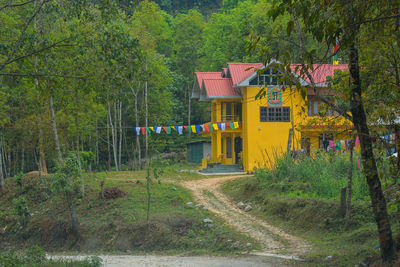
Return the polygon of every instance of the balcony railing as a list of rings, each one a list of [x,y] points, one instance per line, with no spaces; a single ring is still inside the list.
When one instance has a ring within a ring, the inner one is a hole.
[[[221,121],[224,122],[240,122],[241,120],[241,116],[237,115],[225,115],[221,116]]]

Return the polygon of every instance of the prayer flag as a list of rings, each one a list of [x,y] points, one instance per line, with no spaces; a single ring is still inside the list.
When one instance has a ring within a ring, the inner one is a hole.
[[[224,131],[225,131],[226,127],[225,129],[226,124],[225,123],[221,123],[220,126],[221,130]]]
[[[145,127],[141,127],[142,135],[145,135]]]
[[[204,128],[206,132],[210,132],[209,125],[208,124],[204,124]]]
[[[188,130],[187,126],[183,126],[185,130],[187,130],[188,132]]]
[[[167,129],[166,126],[163,126],[162,129],[164,129],[165,133],[167,133]]]
[[[160,127],[153,127],[156,128],[155,130],[157,134],[160,134],[161,133],[161,129],[163,128]]]
[[[207,126],[209,127],[209,131],[212,132],[213,132],[213,126],[214,125],[210,124]]]
[[[329,148],[334,149],[335,149],[334,141],[332,140],[330,140],[329,143]]]
[[[337,150],[341,150],[341,142],[339,141],[335,141],[335,149]]]
[[[234,124],[233,122],[230,122],[230,127],[232,130],[235,129]]]
[[[171,126],[172,129],[177,130],[175,127],[176,126]]]
[[[237,128],[239,128],[239,126],[238,122],[234,122],[234,126],[235,130]]]
[[[177,126],[177,130],[179,135],[182,135],[183,133],[183,126]]]
[[[221,129],[222,130],[221,126],[223,125],[221,123],[217,123],[217,124],[220,130]]]
[[[196,133],[197,132],[196,129],[195,125],[191,125],[191,129],[193,133]]]
[[[154,132],[155,132],[154,127],[149,127],[150,130]]]
[[[140,127],[134,127],[137,134],[138,135],[140,135]]]
[[[188,132],[191,133],[192,133],[192,128],[189,124],[187,127]]]
[[[196,129],[196,132],[199,133],[201,132],[200,125],[195,125]]]
[[[218,124],[213,124],[213,128],[214,130],[218,130]]]
[[[151,133],[149,127],[146,127],[146,131],[149,135]]]
[[[205,131],[205,127],[203,123],[202,125],[200,125],[202,129],[202,131]]]
[[[169,126],[166,127],[167,131],[167,134],[171,134],[171,127]],[[172,127],[173,127],[173,126],[172,125]]]

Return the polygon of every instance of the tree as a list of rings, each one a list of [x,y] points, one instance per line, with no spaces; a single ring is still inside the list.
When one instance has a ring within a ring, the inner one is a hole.
[[[369,188],[373,210],[378,228],[378,233],[381,249],[382,261],[389,265],[394,256],[394,252],[392,234],[386,206],[386,201],[382,189],[373,152],[364,104],[363,93],[367,90],[360,74],[359,56],[360,40],[360,35],[366,24],[387,21],[398,18],[400,14],[391,12],[397,10],[394,3],[390,1],[357,1],[349,2],[338,0],[328,2],[320,1],[302,1],[294,2],[285,0],[275,2],[270,14],[275,18],[287,12],[293,16],[287,25],[287,31],[289,35],[294,29],[299,37],[299,45],[302,50],[301,63],[301,76],[309,78],[314,89],[317,90],[310,74],[311,69],[309,64],[314,62],[313,51],[304,47],[302,30],[311,34],[319,43],[326,43],[331,47],[339,37],[341,50],[347,52],[349,62],[350,82],[350,109],[354,126],[360,139],[363,168]],[[290,60],[290,55],[285,58]]]

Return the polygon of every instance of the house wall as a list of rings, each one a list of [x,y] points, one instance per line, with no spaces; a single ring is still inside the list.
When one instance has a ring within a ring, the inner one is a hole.
[[[263,167],[270,168],[274,165],[275,159],[286,153],[288,143],[289,131],[289,127],[295,126],[301,123],[302,118],[305,114],[301,107],[305,107],[305,102],[297,91],[290,91],[290,89],[283,90],[282,97],[282,107],[290,107],[291,115],[291,122],[260,122],[260,107],[268,107],[268,99],[264,98],[260,100],[254,100],[261,87],[247,87],[242,89],[243,95],[243,166],[245,171],[252,171],[256,168]],[[294,131],[294,138],[295,142],[292,142],[292,148],[296,149],[300,149],[300,140],[301,136],[299,131]]]

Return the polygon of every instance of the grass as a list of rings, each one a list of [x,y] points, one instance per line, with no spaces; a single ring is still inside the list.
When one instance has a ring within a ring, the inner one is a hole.
[[[315,160],[305,158],[295,161],[288,161],[288,159],[280,159],[274,171],[263,170],[258,171],[254,177],[240,179],[228,182],[223,187],[223,191],[233,199],[254,203],[251,213],[291,233],[302,237],[310,243],[313,248],[312,252],[305,256],[309,261],[299,266],[353,266],[362,262],[366,263],[377,261],[379,253],[376,225],[369,199],[365,178],[359,173],[355,173],[353,188],[352,215],[350,222],[350,228],[345,232],[344,227],[344,218],[339,215],[339,205],[340,188],[345,187],[347,183],[346,179],[348,162],[346,162],[346,155],[328,159],[320,158]],[[392,209],[390,215],[394,236],[400,232],[399,216],[398,209]],[[392,199],[388,198],[388,203],[392,203]]]
[[[0,200],[0,240],[5,250],[22,249],[35,245],[39,245],[48,251],[58,252],[63,251],[75,251],[121,253],[137,253],[150,252],[172,254],[180,253],[193,254],[222,254],[242,251],[246,248],[232,246],[237,240],[241,245],[253,241],[246,236],[238,233],[226,226],[208,211],[186,207],[187,202],[193,201],[190,193],[180,186],[171,182],[204,178],[198,174],[186,172],[182,173],[177,171],[186,168],[193,168],[189,165],[169,166],[158,180],[153,178],[150,186],[151,198],[150,221],[146,223],[146,214],[147,202],[145,175],[145,171],[131,172],[109,172],[84,174],[85,194],[77,192],[75,206],[80,222],[80,228],[79,237],[75,237],[71,232],[69,212],[62,197],[49,191],[50,177],[24,177],[20,188],[11,178],[7,180],[8,191]],[[125,197],[107,200],[100,199],[100,181],[105,181],[104,188],[117,187],[127,193]],[[29,214],[26,224],[21,218],[22,214],[16,214],[13,205],[13,199],[22,197],[26,200],[26,208]],[[203,222],[204,218],[212,218],[216,225],[210,229]]]
[[[282,195],[286,197],[299,198],[311,198],[336,200],[340,199],[340,189],[347,186],[349,163],[348,154],[335,155],[321,152],[315,159],[303,156],[296,160],[288,156],[283,157],[278,159],[275,167],[272,171],[263,169],[258,170],[255,174],[259,182],[259,186],[268,188],[273,191],[276,196]],[[352,200],[365,200],[369,198],[369,192],[365,177],[362,173],[358,170],[355,157],[353,163],[352,196]]]

